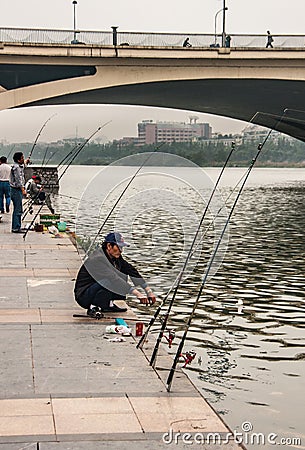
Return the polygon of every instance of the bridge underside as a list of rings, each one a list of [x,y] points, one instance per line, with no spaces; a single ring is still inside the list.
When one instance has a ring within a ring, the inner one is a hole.
[[[305,90],[303,81],[260,79],[202,79],[200,80],[186,80],[157,82],[127,85],[84,91],[41,100],[24,106],[56,105],[71,104],[109,104],[138,105],[181,109],[219,115],[242,120],[275,129],[305,142]]]

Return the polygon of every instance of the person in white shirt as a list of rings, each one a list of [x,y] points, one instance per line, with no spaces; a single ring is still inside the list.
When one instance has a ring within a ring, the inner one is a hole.
[[[10,191],[10,182],[9,184],[11,170],[11,166],[7,163],[7,159],[5,156],[1,156],[0,161],[0,211],[3,215],[5,211],[9,213],[10,204],[11,200]],[[4,196],[5,198],[5,209],[4,206]]]

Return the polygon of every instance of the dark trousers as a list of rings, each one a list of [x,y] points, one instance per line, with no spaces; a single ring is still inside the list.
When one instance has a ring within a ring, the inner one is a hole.
[[[88,309],[91,304],[102,308],[109,308],[110,302],[114,300],[122,299],[125,300],[126,296],[119,295],[111,291],[110,291],[103,287],[97,282],[89,287],[79,298],[76,298],[77,303],[82,307]]]
[[[9,181],[0,181],[0,211],[3,212],[4,212],[4,197],[5,195],[6,211],[8,211],[10,204],[11,199],[10,194],[10,186]]]
[[[11,198],[14,208],[13,207],[12,224],[12,230],[16,231],[20,229],[21,227],[21,219],[23,211],[22,204],[22,199],[23,197],[21,189],[17,188],[12,188],[11,186]]]

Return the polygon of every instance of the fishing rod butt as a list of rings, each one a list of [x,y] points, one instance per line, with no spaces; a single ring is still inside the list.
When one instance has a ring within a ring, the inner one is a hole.
[[[147,333],[143,334],[143,335],[139,341],[136,346],[137,349],[141,349],[142,350],[145,343],[147,339]]]
[[[175,369],[171,368],[173,369],[171,369],[166,382],[166,388],[167,392],[170,392],[172,386],[173,378],[175,370]]]

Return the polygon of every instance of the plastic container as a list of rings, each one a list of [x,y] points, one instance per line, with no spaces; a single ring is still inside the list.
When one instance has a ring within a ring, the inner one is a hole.
[[[66,231],[67,227],[67,223],[65,222],[58,222],[57,225],[58,231],[62,232]]]
[[[109,325],[111,326],[107,326],[105,331],[107,332],[105,333],[112,333],[116,334],[129,335],[131,334],[131,330],[127,327],[120,325]]]

